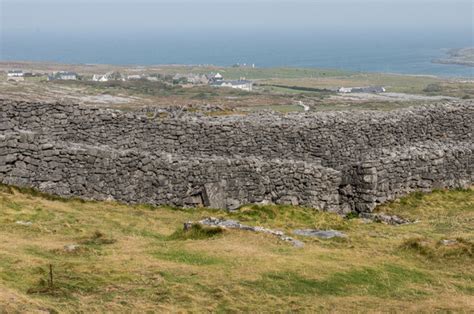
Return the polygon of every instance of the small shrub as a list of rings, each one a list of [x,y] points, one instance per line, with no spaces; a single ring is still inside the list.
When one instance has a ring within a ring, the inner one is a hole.
[[[436,248],[439,252],[439,255],[444,258],[456,258],[463,257],[474,258],[474,242],[472,242],[462,238],[456,238],[454,244],[450,245],[445,245],[440,241],[436,244]]]
[[[425,89],[422,91],[429,93],[441,92],[442,91],[442,87],[438,84],[436,83],[432,83],[428,85],[427,85]]]
[[[220,227],[213,227],[203,226],[199,224],[194,224],[186,230],[181,228],[177,230],[171,235],[167,238],[170,240],[196,240],[212,238],[222,234],[224,231],[224,229]]]
[[[443,244],[442,241],[435,242],[424,239],[418,238],[413,238],[405,241],[401,244],[400,249],[420,255],[429,258],[433,260],[439,259],[462,258],[470,258],[474,257],[474,243],[462,238],[458,238],[454,240],[452,244]]]
[[[116,242],[116,239],[108,238],[101,232],[99,231],[95,231],[93,235],[89,238],[82,241],[79,243],[86,245],[99,245],[112,244]]]
[[[406,240],[401,244],[400,248],[407,251],[414,252],[421,255],[430,257],[434,254],[427,244],[426,241],[420,238],[413,238],[411,239]]]
[[[14,192],[14,191],[11,186],[6,185],[2,184],[0,184],[0,192],[8,194],[13,194]]]
[[[345,218],[349,220],[352,219],[360,218],[359,217],[359,213],[357,212],[352,211],[346,215]]]

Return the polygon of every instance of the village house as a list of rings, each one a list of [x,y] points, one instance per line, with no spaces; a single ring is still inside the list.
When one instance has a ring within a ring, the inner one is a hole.
[[[224,79],[222,75],[219,73],[209,73],[211,74],[207,74],[206,76],[208,79],[210,83],[222,81]]]
[[[19,70],[12,70],[7,72],[7,81],[13,81],[17,82],[24,81],[24,75],[23,71]]]
[[[195,85],[203,85],[207,84],[211,81],[210,80],[206,75],[194,74],[193,73],[187,74],[179,74],[179,73],[173,76],[173,82],[181,83],[179,82],[187,83]]]
[[[92,81],[99,82],[104,82],[108,81],[108,79],[106,75],[104,75],[94,74],[92,78]]]
[[[138,80],[142,79],[142,76],[140,75],[128,75],[127,78],[129,80]]]
[[[64,71],[61,71],[53,73],[53,75],[48,76],[48,81],[57,80],[77,80],[78,78],[78,74],[74,72]]]
[[[223,80],[214,82],[210,84],[210,86],[215,87],[225,87],[247,91],[249,92],[253,90],[253,82],[247,80],[241,79],[242,80],[227,81]]]
[[[340,87],[337,91],[340,93],[350,93],[352,92],[352,88],[350,88]]]
[[[10,70],[9,72],[8,70],[7,76],[8,78],[19,77],[24,77],[24,72],[21,70]]]
[[[109,72],[105,74],[104,75],[94,74],[92,78],[92,81],[100,82],[115,81],[125,81],[125,79],[120,72]]]

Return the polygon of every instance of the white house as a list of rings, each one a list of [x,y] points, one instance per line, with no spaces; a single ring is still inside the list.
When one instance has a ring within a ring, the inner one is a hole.
[[[219,73],[211,73],[207,75],[206,75],[209,81],[214,82],[218,82],[223,80],[223,76]]]
[[[140,75],[128,75],[127,78],[129,80],[139,80],[143,77]]]
[[[104,75],[94,74],[92,78],[92,81],[99,82],[104,82],[108,81],[108,79],[106,75]]]
[[[63,80],[77,80],[77,74],[74,72],[60,72],[59,75],[58,79]]]
[[[217,81],[210,84],[210,86],[217,87],[225,87],[243,90],[249,92],[253,90],[253,82],[246,80],[227,81],[221,80],[223,81]]]
[[[340,87],[338,90],[339,93],[350,93],[352,92],[352,88],[350,88]]]
[[[109,72],[104,75],[100,75],[96,74],[93,75],[92,81],[100,82],[115,81],[125,81],[125,79],[120,72]]]
[[[24,77],[24,72],[20,70],[10,70],[9,72],[8,70],[7,77],[9,78],[20,77]]]

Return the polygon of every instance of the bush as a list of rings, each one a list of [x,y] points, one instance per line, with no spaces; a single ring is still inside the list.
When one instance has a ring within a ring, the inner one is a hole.
[[[224,232],[224,229],[220,227],[212,227],[204,226],[200,224],[192,224],[189,228],[185,229],[181,229],[176,230],[173,234],[169,236],[168,240],[195,240],[206,239],[214,237],[220,235]]]
[[[436,83],[432,83],[428,85],[427,86],[423,91],[429,93],[440,92],[442,91],[442,87],[438,84]]]

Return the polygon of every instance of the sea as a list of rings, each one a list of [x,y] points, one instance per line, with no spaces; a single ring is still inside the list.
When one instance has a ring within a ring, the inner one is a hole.
[[[257,67],[293,67],[334,69],[361,72],[375,72],[465,78],[474,78],[474,68],[460,65],[435,64],[431,60],[445,57],[449,49],[473,46],[473,33],[437,30],[379,30],[375,29],[355,30],[335,30],[327,29],[258,31],[246,28],[241,31],[200,30],[197,26],[195,30],[143,30],[108,32],[94,31],[69,33],[58,30],[53,31],[3,32],[0,38],[0,60],[50,61],[64,63],[89,64],[154,65],[167,64],[206,65],[230,66],[236,64],[253,64]]]

